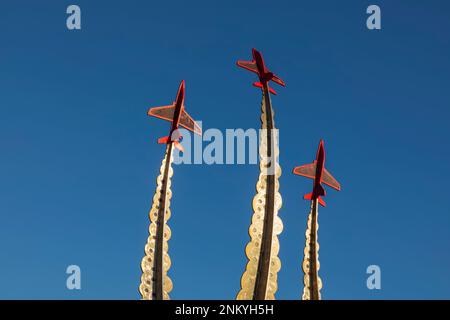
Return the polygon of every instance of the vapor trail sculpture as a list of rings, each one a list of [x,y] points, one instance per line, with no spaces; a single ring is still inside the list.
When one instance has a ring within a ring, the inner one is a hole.
[[[299,175],[309,178],[314,179],[313,191],[304,196],[304,200],[311,200],[311,208],[308,218],[307,229],[305,234],[306,238],[302,267],[304,274],[304,288],[302,298],[304,300],[320,300],[321,296],[320,291],[322,287],[322,282],[318,274],[320,266],[318,258],[318,252],[319,248],[317,232],[318,232],[318,204],[324,206],[326,205],[322,197],[326,195],[325,190],[321,184],[321,182],[339,191],[341,188],[339,183],[325,168],[325,156],[324,141],[321,140],[317,151],[316,160],[312,163],[294,168],[293,173]]]
[[[168,253],[168,241],[171,235],[170,227],[166,224],[171,215],[170,206],[170,202],[172,195],[171,188],[171,178],[173,175],[172,162],[173,146],[183,152],[183,148],[180,143],[182,137],[177,129],[181,126],[197,134],[201,135],[201,128],[195,122],[186,112],[184,107],[185,83],[183,79],[180,85],[177,93],[176,100],[172,105],[152,108],[148,110],[148,115],[172,122],[169,135],[158,139],[158,144],[166,144],[165,156],[160,167],[160,174],[157,179],[157,186],[149,216],[151,221],[148,240],[145,249],[145,255],[141,262],[142,274],[139,290],[144,300],[166,300],[170,298],[168,294],[172,289],[173,285],[171,280],[167,275],[171,262]]]
[[[271,104],[270,93],[276,94],[275,90],[269,87],[269,80],[285,87],[283,81],[266,68],[262,55],[256,50],[252,49],[253,61],[238,61],[236,65],[257,74],[260,81],[252,84],[262,90],[261,117],[261,130],[259,150],[260,164],[260,175],[256,185],[257,193],[253,199],[253,211],[252,222],[249,228],[250,241],[246,247],[246,255],[248,259],[246,269],[241,278],[241,288],[237,296],[237,300],[268,300],[275,299],[275,293],[277,289],[277,274],[281,267],[281,262],[278,256],[279,248],[278,235],[282,232],[283,224],[277,214],[282,205],[282,199],[279,190],[278,179],[281,175],[281,169],[278,163],[278,136],[274,123],[274,112]]]

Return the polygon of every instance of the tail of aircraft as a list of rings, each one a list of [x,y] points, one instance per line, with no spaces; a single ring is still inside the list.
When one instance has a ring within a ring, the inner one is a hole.
[[[179,150],[184,153],[184,149],[180,142],[182,139],[182,137],[178,130],[175,130],[172,134],[172,136],[166,136],[162,137],[157,140],[158,144],[168,144],[169,142],[173,142],[174,146]]]
[[[167,136],[164,136],[166,137],[162,137],[157,140],[158,144],[166,144],[170,141],[169,138],[171,137]]]
[[[262,89],[263,87],[262,83],[260,82],[254,82],[253,85],[254,86]],[[276,91],[273,88],[269,87],[268,88],[270,93],[275,94],[273,95],[277,95]]]
[[[313,194],[312,192],[307,194],[302,197],[306,200],[312,200],[313,198]],[[320,205],[322,205],[324,208],[326,205],[326,204],[322,197],[320,196],[318,197],[317,198],[317,199]]]
[[[307,194],[302,197],[306,200],[308,200],[317,199],[320,204],[325,207],[326,206],[325,202],[322,197],[326,195],[325,189],[324,189],[321,184],[317,185],[313,191],[313,192]]]

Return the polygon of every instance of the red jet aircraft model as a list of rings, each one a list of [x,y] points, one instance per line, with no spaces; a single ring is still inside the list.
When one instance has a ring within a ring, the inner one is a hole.
[[[202,132],[200,127],[189,115],[185,110],[184,102],[185,90],[185,81],[182,80],[179,87],[175,102],[172,105],[150,108],[148,112],[148,116],[152,116],[169,121],[172,123],[169,135],[158,139],[158,144],[168,144],[173,142],[176,148],[183,152],[184,150],[180,143],[182,137],[178,130],[179,126],[181,126],[201,136]]]
[[[253,61],[244,61],[240,60],[236,62],[238,66],[257,74],[260,80],[260,82],[253,83],[254,86],[263,89],[266,84],[268,89],[272,93],[276,95],[276,91],[268,86],[268,82],[272,81],[282,86],[285,86],[285,83],[278,77],[267,69],[265,65],[264,60],[261,53],[256,50],[253,47],[252,51]]]
[[[317,200],[322,206],[326,205],[324,201],[321,197],[326,195],[325,189],[322,187],[321,183],[323,183],[339,191],[340,191],[341,187],[338,181],[326,170],[324,165],[325,161],[325,156],[324,141],[320,140],[316,158],[313,163],[301,166],[294,168],[293,173],[299,175],[309,178],[314,179],[313,192],[305,195],[304,198],[306,200]]]

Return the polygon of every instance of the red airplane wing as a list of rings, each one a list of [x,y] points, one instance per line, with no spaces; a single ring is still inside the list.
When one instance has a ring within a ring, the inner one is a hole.
[[[202,131],[199,125],[191,118],[187,112],[183,110],[183,112],[180,118],[180,120],[179,125],[180,125],[188,130],[189,130],[199,135],[202,135]]]
[[[274,74],[271,80],[276,83],[282,86],[286,86],[286,85],[283,80],[282,80],[278,77],[275,75]]]
[[[316,164],[315,162],[313,163],[301,166],[294,168],[293,173],[299,175],[309,178],[313,179],[315,178]]]
[[[237,61],[237,65],[252,72],[259,74],[256,64],[256,62],[252,61],[243,61],[239,60],[241,61]]]
[[[149,109],[148,114],[149,116],[153,116],[158,118],[172,122],[174,115],[175,108],[175,104],[168,106],[156,107]]]
[[[339,191],[340,191],[341,187],[338,181],[324,168],[323,170],[321,183],[322,182],[331,187]]]
[[[305,165],[294,168],[293,173],[299,175],[309,178],[313,179],[315,178],[316,168],[316,163],[313,163]],[[341,187],[338,181],[324,168],[323,170],[321,182],[339,191],[340,191]]]

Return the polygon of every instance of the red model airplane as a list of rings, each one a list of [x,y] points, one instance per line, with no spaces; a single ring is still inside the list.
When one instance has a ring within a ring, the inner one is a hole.
[[[179,87],[175,102],[172,105],[150,108],[148,112],[148,116],[152,116],[169,121],[172,123],[169,135],[158,139],[158,144],[168,144],[173,142],[176,148],[183,152],[184,150],[180,143],[182,137],[178,130],[179,126],[181,126],[197,134],[201,135],[202,131],[200,127],[189,115],[185,110],[184,102],[185,90],[185,81],[182,80]]]
[[[322,206],[326,205],[324,201],[321,197],[326,195],[325,191],[321,184],[323,183],[339,191],[340,191],[341,187],[338,181],[326,170],[324,165],[325,161],[325,156],[324,141],[320,140],[316,158],[313,163],[301,166],[294,168],[293,173],[299,175],[309,178],[314,179],[313,192],[305,195],[304,198],[306,200],[313,200],[317,199]]]
[[[276,95],[276,91],[268,86],[268,82],[272,81],[282,86],[285,86],[285,83],[278,77],[267,69],[265,65],[264,60],[261,53],[256,50],[253,47],[252,51],[253,61],[242,61],[240,60],[236,62],[238,66],[248,70],[257,74],[260,80],[260,82],[253,83],[254,86],[260,88],[264,88],[265,85],[267,85],[268,90],[272,93]]]

